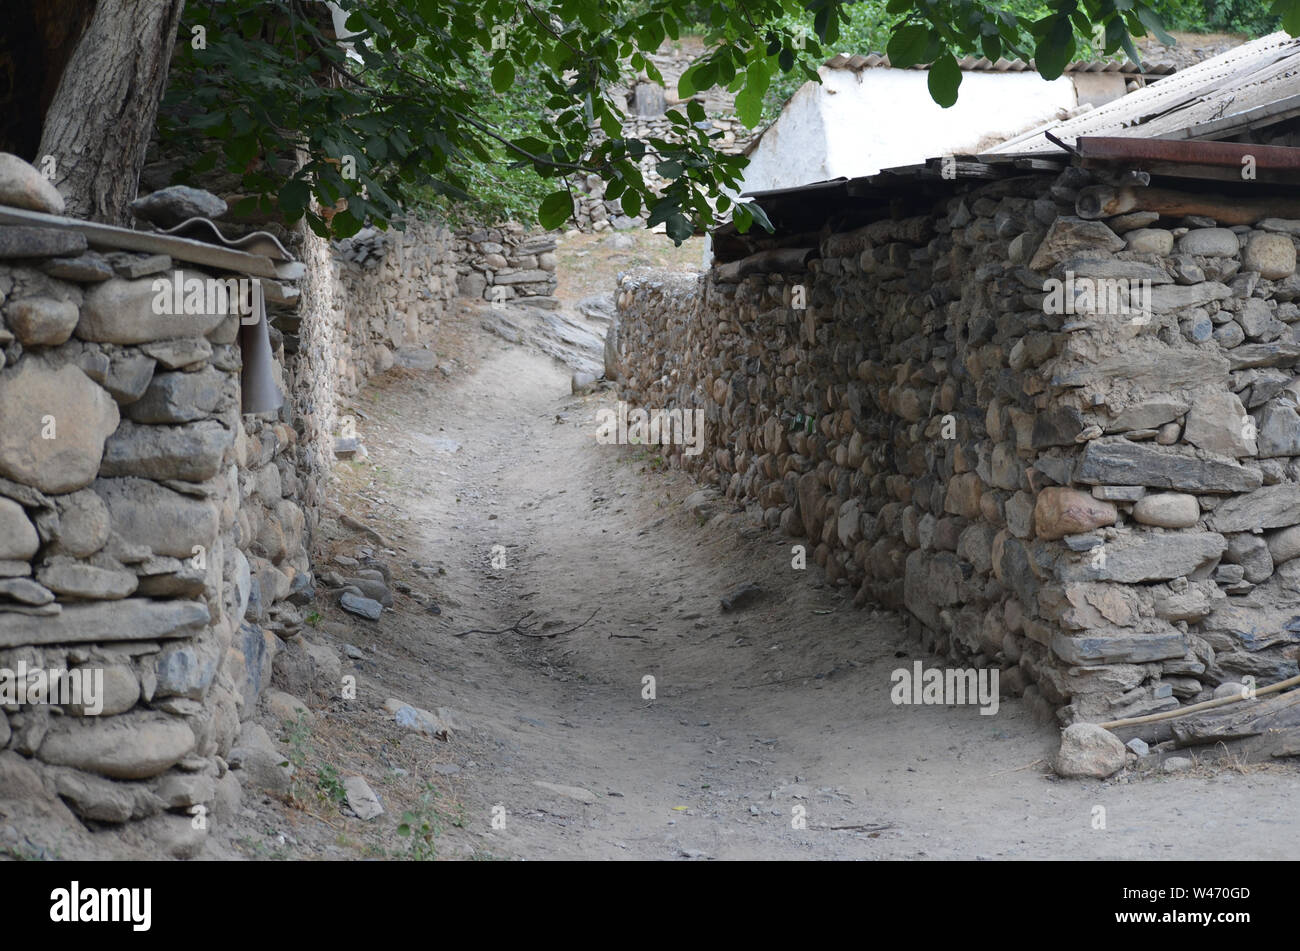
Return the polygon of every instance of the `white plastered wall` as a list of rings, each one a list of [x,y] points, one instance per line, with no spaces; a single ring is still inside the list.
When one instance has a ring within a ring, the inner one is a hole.
[[[914,164],[936,156],[971,150],[989,136],[1008,136],[1050,119],[1059,110],[1076,106],[1075,88],[1068,76],[1049,82],[1033,73],[964,72],[957,104],[944,110],[929,96],[926,71],[870,68],[859,71],[821,67],[822,84],[806,83],[792,98],[777,121],[765,133],[752,153],[745,173],[744,192],[791,187],[834,178],[871,175],[887,167]]]

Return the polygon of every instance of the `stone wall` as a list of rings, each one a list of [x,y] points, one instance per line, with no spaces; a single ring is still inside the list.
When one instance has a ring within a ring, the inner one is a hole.
[[[214,812],[238,798],[239,782],[226,768],[241,727],[269,681],[278,632],[288,636],[279,608],[308,576],[301,512],[285,496],[295,484],[284,454],[294,435],[283,419],[240,416],[239,315],[214,313],[157,314],[153,281],[181,268],[187,278],[210,276],[164,255],[90,252],[79,235],[47,230],[45,240],[65,245],[46,254],[9,246],[0,265],[0,333],[5,355],[0,388],[0,669],[98,669],[103,671],[103,709],[94,717],[72,704],[10,703],[0,715],[0,740],[7,778],[35,778],[84,820],[103,824],[146,819],[178,854],[191,854],[203,837],[193,820],[195,806]],[[247,608],[267,629],[241,624]]]
[[[0,801],[19,791],[36,812],[100,828],[128,829],[177,857],[198,854],[209,824],[234,814],[243,782],[281,796],[289,790],[290,771],[263,725],[279,722],[259,708],[272,685],[298,697],[334,694],[339,684],[339,657],[304,637],[304,611],[316,595],[308,553],[329,492],[329,474],[340,431],[340,408],[368,379],[395,366],[433,367],[437,342],[463,276],[487,265],[489,281],[539,300],[554,291],[554,237],[509,232],[499,238],[515,271],[497,266],[491,246],[472,250],[435,222],[412,221],[406,231],[365,232],[334,245],[305,231],[280,233],[302,263],[281,266],[282,280],[266,281],[272,377],[286,400],[277,412],[244,413],[240,314],[189,306],[188,282],[229,277],[162,254],[91,251],[81,234],[47,228],[0,228],[0,681],[22,669],[102,671],[104,707],[97,713],[64,702],[0,702]],[[4,156],[0,163],[0,203],[59,214],[63,201],[32,166]],[[176,281],[178,270],[184,283],[180,309],[160,307],[154,280]],[[500,280],[536,268],[538,281]]]
[[[458,292],[459,260],[456,240],[448,229],[431,221],[411,220],[404,231],[381,232],[369,229],[334,245],[303,228],[297,248],[306,270],[300,282],[301,296],[294,310],[277,316],[273,324],[285,333],[289,392],[298,429],[296,468],[302,480],[302,498],[312,525],[328,495],[327,484],[337,438],[341,435],[338,408],[341,400],[356,393],[370,377],[389,370],[399,361],[432,367],[439,333]]]
[[[550,308],[555,305],[557,240],[554,234],[545,232],[529,232],[519,223],[509,222],[499,226],[468,229],[457,232],[455,244],[459,292],[462,296],[500,303],[511,301]]]
[[[645,214],[634,217],[626,216],[619,200],[604,199],[605,182],[596,175],[576,179],[572,182],[575,198],[574,222],[580,232],[600,232],[613,229],[626,230],[644,226]],[[709,118],[713,131],[722,133],[714,143],[714,147],[727,154],[739,154],[745,150],[759,131],[748,129],[735,116],[717,115]],[[676,142],[681,136],[665,116],[629,116],[624,123],[624,137],[645,140],[652,137]],[[667,184],[655,169],[659,160],[653,155],[649,155],[638,164],[646,184],[657,193]]]
[[[825,236],[805,269],[725,280],[736,268],[717,268],[701,277],[635,271],[620,281],[616,369],[625,399],[649,408],[705,408],[707,451],[693,458],[676,451],[670,457],[808,548],[833,582],[857,589],[857,600],[905,610],[925,646],[961,665],[1001,667],[1003,688],[1067,724],[1151,713],[1210,698],[1218,686],[1252,676],[1262,685],[1297,674],[1296,596],[1300,593],[1300,279],[1294,274],[1300,222],[1271,219],[1225,229],[1200,216],[1162,220],[1148,212],[1089,222],[1075,216],[1074,200],[1088,176],[1071,168],[1064,174],[966,185],[928,214]],[[1130,309],[1077,296],[1106,282],[1138,281]]]
[[[624,138],[646,141],[651,138],[680,141],[680,133],[664,114],[666,110],[673,109],[684,114],[688,103],[693,100],[705,110],[711,133],[721,133],[714,141],[715,147],[727,154],[742,154],[761,130],[748,128],[735,116],[735,95],[723,86],[716,86],[685,98],[678,96],[678,83],[682,75],[705,51],[703,46],[689,40],[684,43],[666,41],[658,52],[646,55],[660,73],[663,84],[651,81],[644,70],[611,90],[611,97],[627,103],[622,132]],[[598,232],[644,227],[645,213],[632,217],[626,215],[619,200],[605,200],[604,195],[605,183],[596,175],[574,179],[571,184],[576,197],[574,219],[579,232]],[[657,171],[658,159],[652,152],[638,163],[646,184],[658,194],[666,183]],[[597,125],[592,131],[597,137],[603,134]]]

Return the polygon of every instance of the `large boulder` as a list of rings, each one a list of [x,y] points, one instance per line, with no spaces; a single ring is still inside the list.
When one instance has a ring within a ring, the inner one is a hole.
[[[120,423],[117,405],[108,393],[78,369],[69,365],[55,369],[34,360],[26,360],[15,370],[0,374],[0,475],[52,494],[74,491],[91,483],[98,471],[106,441]]]
[[[5,309],[7,325],[24,346],[57,346],[67,341],[78,323],[79,315],[75,302],[47,297],[30,297],[10,302]]]
[[[0,204],[49,214],[62,215],[65,209],[64,199],[51,182],[34,167],[16,155],[0,152]]]
[[[184,719],[161,714],[139,712],[104,718],[60,718],[42,742],[37,755],[43,761],[54,765],[69,766],[117,779],[140,779],[159,775],[193,751],[196,743],[194,734]]]
[[[194,313],[175,313],[175,284],[178,273],[182,274],[182,283],[191,278],[207,278],[196,272],[179,272],[136,280],[113,279],[98,285],[85,297],[75,335],[82,340],[123,344],[138,344],[170,338],[203,336],[217,327],[227,318],[227,313],[206,311],[206,302]]]
[[[40,542],[36,528],[28,518],[23,508],[16,502],[6,497],[0,496],[0,560],[27,560],[37,552]]]

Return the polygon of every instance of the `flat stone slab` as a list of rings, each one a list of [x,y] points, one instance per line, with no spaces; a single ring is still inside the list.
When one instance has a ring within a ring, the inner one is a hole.
[[[114,276],[114,270],[101,256],[93,251],[70,258],[60,258],[43,263],[40,268],[50,276],[61,279],[85,283],[95,283],[110,279]]]
[[[1158,534],[1144,532],[1103,545],[1104,557],[1089,556],[1080,561],[1062,562],[1058,573],[1063,581],[1114,581],[1128,584],[1171,579],[1190,575],[1199,569],[1211,566],[1224,552],[1228,544],[1222,535],[1211,532],[1182,532],[1175,534]]]
[[[1260,487],[1263,476],[1256,470],[1244,468],[1233,461],[1181,448],[1152,446],[1132,442],[1121,437],[1110,437],[1090,441],[1079,462],[1075,478],[1086,484],[1134,485],[1160,488],[1179,489],[1190,492],[1231,493],[1248,492]]]
[[[1184,657],[1187,650],[1186,637],[1179,631],[1172,629],[1164,632],[1148,632],[1110,636],[1098,635],[1071,636],[1058,633],[1053,637],[1051,645],[1053,652],[1060,658],[1075,665],[1093,665],[1105,663],[1139,663]]]
[[[1238,496],[1224,502],[1211,513],[1208,520],[1209,527],[1219,532],[1241,532],[1283,527],[1300,524],[1300,484],[1282,483],[1260,488],[1246,495]]]
[[[1249,344],[1236,347],[1228,351],[1228,361],[1232,370],[1289,365],[1300,359],[1300,341],[1282,339],[1267,343]]]
[[[21,614],[0,613],[0,647],[49,644],[148,640],[196,636],[211,621],[207,605],[200,601],[157,601],[140,598],[128,598],[118,601],[89,604],[66,604],[60,614],[36,620]]]
[[[1145,338],[1140,344],[1091,362],[1079,359],[1064,360],[1056,367],[1052,379],[1053,386],[1078,387],[1105,380],[1139,380],[1150,389],[1167,390],[1200,384],[1208,380],[1226,378],[1231,360],[1216,352],[1169,347]],[[1238,368],[1235,356],[1242,346],[1230,352],[1233,370]],[[1242,365],[1262,366],[1266,363],[1249,363]]]
[[[88,250],[85,235],[51,228],[15,226],[0,226],[0,259],[77,256]]]
[[[340,605],[346,612],[374,621],[378,621],[382,614],[383,607],[379,602],[372,599],[346,592],[340,597]]]

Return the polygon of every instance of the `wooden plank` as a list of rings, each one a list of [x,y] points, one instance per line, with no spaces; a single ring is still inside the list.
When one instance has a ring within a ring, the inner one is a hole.
[[[74,231],[84,235],[92,247],[160,253],[185,261],[258,277],[275,278],[277,273],[271,260],[265,257],[188,239],[138,231],[0,205],[0,224],[31,225]]]
[[[1164,137],[1193,137],[1204,140],[1211,140],[1239,134],[1245,130],[1273,124],[1300,115],[1300,96],[1292,96],[1256,108],[1197,125],[1185,130],[1169,133]]]
[[[1172,735],[1176,745],[1182,747],[1208,744],[1254,737],[1270,732],[1300,728],[1300,689],[1254,700],[1247,700],[1218,709],[1192,715],[1173,723]]]
[[[1198,180],[1207,180],[1239,183],[1243,181],[1240,168],[1232,169],[1211,165],[1150,161],[1142,161],[1142,168],[1156,176]],[[1300,174],[1294,171],[1263,168],[1257,168],[1252,183],[1259,183],[1293,185],[1300,179]],[[1086,160],[1081,164],[1086,168],[1102,168],[1107,164],[1097,161]]]
[[[1300,148],[1261,144],[1174,140],[1159,138],[1084,136],[1078,139],[1078,147],[1084,159],[1098,159],[1145,167],[1142,162],[1151,161],[1218,166],[1240,172],[1244,155],[1253,157],[1257,167],[1300,170]]]
[[[1059,172],[1065,167],[1066,162],[1058,160],[1016,157],[1012,163],[1015,168],[1028,171]]]

